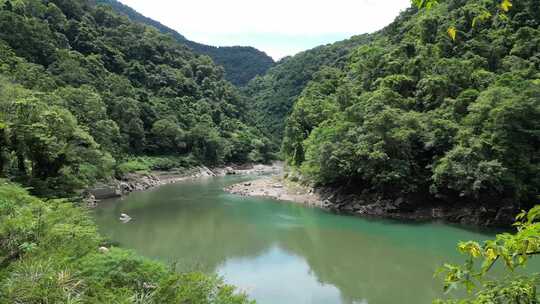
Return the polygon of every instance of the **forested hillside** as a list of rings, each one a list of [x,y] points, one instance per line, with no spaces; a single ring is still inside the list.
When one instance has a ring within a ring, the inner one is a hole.
[[[318,47],[281,60],[263,76],[257,77],[250,82],[245,90],[247,96],[252,100],[251,104],[255,117],[258,126],[268,134],[276,145],[281,144],[286,117],[290,114],[294,103],[306,85],[323,66],[329,66],[338,68],[343,67],[351,50],[358,46],[366,43],[372,39],[372,35],[359,35],[343,41]]]
[[[148,25],[156,28],[162,33],[172,35],[176,40],[184,42],[188,40],[185,37],[176,31],[164,25],[158,21],[154,20],[143,15],[139,13],[135,10],[128,6],[121,3],[121,2],[114,0],[91,0],[93,4],[97,5],[102,4],[108,5],[112,7],[115,12],[122,14],[130,18],[132,21]]]
[[[357,47],[341,66],[321,69],[296,101],[292,113],[287,120],[283,144],[283,151],[289,163],[318,185],[345,185],[357,192],[373,192],[389,197],[406,197],[421,193],[450,205],[470,201],[489,208],[511,205],[516,209],[529,207],[537,202],[540,191],[540,51],[540,2],[533,0],[515,1],[511,10],[500,5],[499,1],[449,0],[420,13],[411,7],[367,44]],[[282,98],[281,103],[289,104],[290,100]],[[409,202],[414,207],[415,199]]]
[[[162,33],[172,35],[176,40],[189,47],[197,53],[210,56],[216,64],[223,66],[225,70],[225,78],[237,86],[244,86],[257,75],[263,75],[274,63],[273,59],[263,52],[252,47],[237,46],[225,47],[218,47],[206,45],[189,40],[174,30],[152,19],[148,18],[129,7],[115,0],[93,0],[97,3],[110,5],[116,11],[127,16],[132,20],[141,23],[155,27]]]
[[[262,161],[268,157],[268,142],[256,128],[250,126],[246,103],[235,87],[224,79],[222,68],[215,65],[209,57],[194,54],[190,49],[153,28],[137,23],[117,14],[109,6],[94,6],[90,1],[44,1],[34,0],[16,1],[0,0],[0,176],[9,177],[33,188],[36,193],[52,195],[68,193],[111,175],[116,161],[131,155],[169,155],[189,157],[193,160],[210,164],[229,162]]]

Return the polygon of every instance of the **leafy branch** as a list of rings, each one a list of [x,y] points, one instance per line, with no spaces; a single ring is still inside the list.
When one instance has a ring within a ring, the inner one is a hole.
[[[480,287],[475,299],[465,301],[462,303],[537,303],[537,296],[536,289],[540,279],[540,275],[523,276],[517,275],[515,271],[519,268],[524,268],[531,257],[540,254],[540,205],[533,208],[528,212],[524,211],[517,216],[515,226],[517,230],[516,234],[505,233],[497,235],[495,239],[487,241],[482,245],[474,241],[462,242],[458,244],[458,251],[468,257],[463,265],[446,264],[438,271],[438,275],[443,274],[445,292],[464,286],[469,293]],[[501,261],[507,272],[507,276],[499,281],[493,281],[486,279],[495,264]],[[498,301],[490,302],[485,302],[486,299],[493,299]]]

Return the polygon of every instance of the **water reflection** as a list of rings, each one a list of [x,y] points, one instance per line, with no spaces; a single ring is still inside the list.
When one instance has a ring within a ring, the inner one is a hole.
[[[185,270],[193,270],[194,265],[201,270],[219,272],[228,282],[238,285],[261,303],[397,303],[429,303],[441,294],[441,284],[433,279],[434,270],[444,261],[459,259],[453,253],[457,240],[484,239],[485,235],[439,224],[410,225],[384,221],[369,221],[351,217],[339,216],[289,203],[279,203],[264,199],[243,198],[223,193],[221,189],[226,185],[241,181],[243,177],[228,177],[166,186],[147,192],[133,194],[124,200],[106,203],[96,211],[96,219],[101,230],[113,240],[144,255],[167,261],[175,261]],[[124,225],[117,220],[120,213],[127,213],[134,219]]]

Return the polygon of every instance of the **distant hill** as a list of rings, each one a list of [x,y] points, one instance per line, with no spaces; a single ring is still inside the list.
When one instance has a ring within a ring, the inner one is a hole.
[[[145,24],[157,28],[160,32],[171,35],[178,41],[188,46],[197,53],[210,56],[217,64],[223,66],[225,70],[225,78],[237,86],[243,86],[256,76],[265,74],[268,69],[275,64],[273,59],[265,53],[253,47],[236,46],[226,47],[218,47],[206,45],[191,41],[176,31],[164,25],[157,21],[143,15],[130,7],[115,0],[94,0],[98,4],[105,4],[110,5],[115,11],[127,16],[133,21]]]
[[[263,52],[253,47],[236,46],[226,47],[218,47],[210,46],[194,42],[188,40],[185,44],[197,53],[208,55],[213,59],[215,63],[224,67],[226,73],[225,78],[237,86],[244,86],[251,80],[257,76],[265,74],[274,64],[273,59]]]
[[[251,100],[252,111],[257,124],[277,145],[281,142],[286,119],[290,113],[296,100],[307,85],[323,67],[333,67],[340,68],[345,64],[350,53],[359,46],[369,43],[375,35],[364,34],[355,36],[345,40],[330,44],[320,46],[300,53],[294,56],[284,58],[278,62],[264,75],[255,78],[245,87],[244,91]]]

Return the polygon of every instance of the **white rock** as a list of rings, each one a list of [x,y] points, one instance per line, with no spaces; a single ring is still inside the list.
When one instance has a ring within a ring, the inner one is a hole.
[[[124,223],[125,223],[129,222],[132,218],[128,215],[124,213],[122,213],[119,219],[121,221]]]

